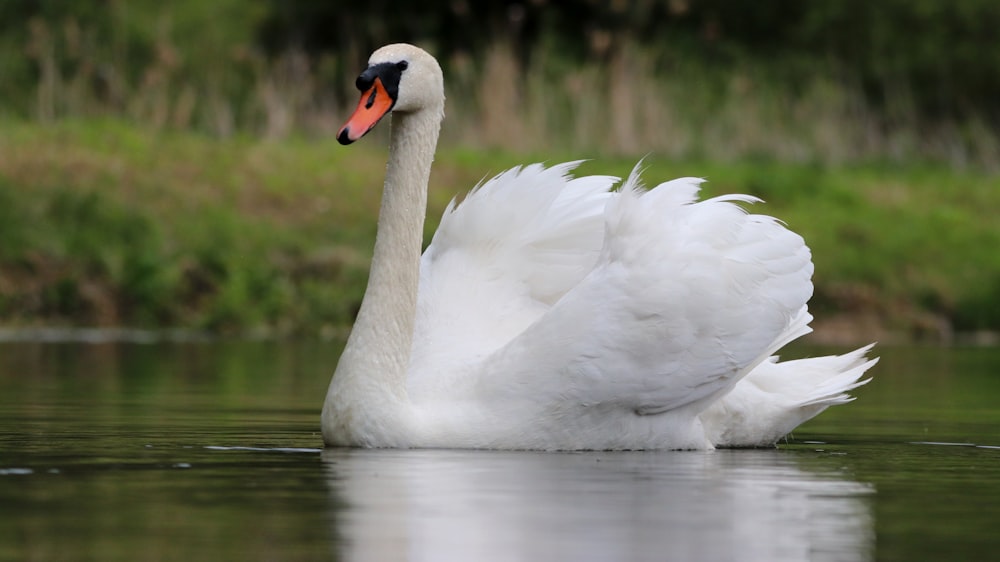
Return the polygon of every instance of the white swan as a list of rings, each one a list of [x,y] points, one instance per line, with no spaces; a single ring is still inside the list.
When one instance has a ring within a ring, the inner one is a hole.
[[[735,204],[758,201],[742,194],[697,201],[699,179],[678,179],[644,192],[636,171],[613,193],[616,177],[568,177],[575,164],[518,167],[493,178],[447,209],[430,246],[421,256],[422,233],[430,169],[443,116],[444,98],[442,73],[435,58],[412,45],[394,44],[377,50],[356,82],[362,96],[357,109],[337,137],[344,145],[359,139],[387,113],[393,112],[389,158],[368,286],[353,329],[328,390],[322,413],[322,435],[329,446],[531,449],[704,449],[719,446],[768,446],[829,406],[852,400],[845,392],[865,383],[861,375],[877,361],[864,358],[871,346],[843,355],[778,363],[772,353],[810,330],[806,303],[812,292],[810,252],[801,238],[770,217],[748,214]]]

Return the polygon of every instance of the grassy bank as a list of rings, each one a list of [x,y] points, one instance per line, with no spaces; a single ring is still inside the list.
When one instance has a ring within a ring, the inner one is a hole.
[[[46,125],[7,122],[0,129],[0,325],[12,326],[46,325],[183,327],[222,332],[332,334],[349,326],[363,291],[384,169],[384,144],[379,137],[345,149],[329,138],[270,141],[235,136],[223,140],[190,132],[153,131],[113,121],[68,122]],[[707,177],[706,195],[735,191],[759,195],[770,202],[759,210],[779,216],[804,235],[814,250],[817,328],[829,338],[902,337],[946,339],[952,331],[1000,330],[1000,231],[995,214],[1000,205],[1000,179],[991,174],[934,166],[789,164],[743,158],[725,163],[669,160],[651,154],[645,176],[650,184],[680,175]],[[584,156],[550,150],[531,155],[443,147],[435,163],[428,234],[447,201],[484,177],[518,163],[539,160],[552,162]],[[627,174],[634,158],[600,158],[583,166],[582,172]]]

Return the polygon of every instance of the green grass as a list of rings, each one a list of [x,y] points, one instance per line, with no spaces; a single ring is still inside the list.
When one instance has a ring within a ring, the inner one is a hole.
[[[279,142],[239,137],[222,140],[192,132],[155,132],[114,120],[64,122],[46,126],[7,121],[0,130],[0,325],[114,325],[191,328],[226,333],[331,334],[349,327],[363,292],[384,169],[384,133],[346,149],[330,138],[293,137]],[[814,310],[819,331],[855,337],[947,338],[951,331],[1000,330],[1000,230],[995,213],[1000,206],[1000,177],[983,172],[958,171],[939,165],[866,164],[862,165],[792,164],[745,158],[730,162],[679,161],[649,155],[644,176],[648,185],[682,175],[707,177],[704,195],[743,191],[768,200],[753,211],[779,216],[809,241],[816,264]],[[445,145],[435,159],[427,237],[448,201],[484,178],[519,163],[599,157],[581,166],[581,173],[627,174],[635,162],[632,158],[562,153],[558,150],[526,155],[494,150],[468,150]]]

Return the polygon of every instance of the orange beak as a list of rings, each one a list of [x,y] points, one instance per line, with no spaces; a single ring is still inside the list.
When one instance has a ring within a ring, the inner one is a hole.
[[[340,143],[344,145],[350,144],[359,139],[372,129],[392,108],[395,102],[386,90],[380,78],[376,77],[368,90],[363,92],[357,107],[355,111],[338,133],[337,138]]]

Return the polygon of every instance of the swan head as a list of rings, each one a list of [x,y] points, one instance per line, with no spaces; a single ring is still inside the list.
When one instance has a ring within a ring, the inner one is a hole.
[[[443,115],[444,94],[443,75],[437,60],[425,51],[413,45],[399,43],[385,46],[375,51],[368,60],[368,67],[357,77],[356,86],[361,92],[361,98],[356,110],[338,133],[337,138],[340,143],[346,145],[358,140],[374,127],[383,117],[391,112],[402,113],[417,112],[423,110],[437,111]]]

